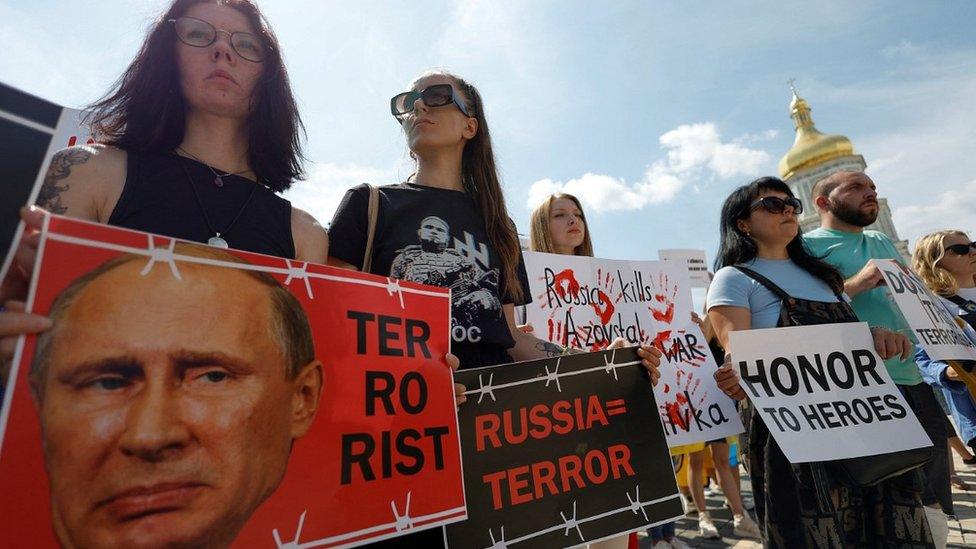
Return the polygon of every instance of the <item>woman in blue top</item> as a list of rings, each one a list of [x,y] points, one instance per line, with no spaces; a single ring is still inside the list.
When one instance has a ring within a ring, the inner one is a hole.
[[[834,268],[811,255],[802,244],[797,218],[803,204],[794,197],[789,187],[777,178],[763,177],[733,191],[722,207],[720,252],[716,264],[717,272],[707,295],[708,314],[720,343],[729,351],[729,331],[851,321],[858,320],[843,296],[843,279]],[[751,412],[747,426],[749,437],[748,456],[758,518],[766,548],[895,546],[928,547],[933,543],[921,502],[921,485],[911,473],[863,490],[840,485],[821,475],[823,464],[790,464],[758,416]],[[912,352],[906,337],[878,328],[872,330],[878,352],[884,357]],[[740,401],[746,397],[728,363],[715,374],[721,390]],[[906,516],[915,521],[910,528],[897,528],[895,522]],[[790,303],[784,308],[783,296],[788,296]]]

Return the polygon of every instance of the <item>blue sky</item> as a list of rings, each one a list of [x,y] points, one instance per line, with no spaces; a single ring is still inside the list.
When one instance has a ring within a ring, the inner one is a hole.
[[[760,175],[775,175],[777,161],[789,148],[795,135],[788,114],[788,78],[795,78],[820,130],[849,136],[890,205],[903,239],[948,226],[976,232],[976,107],[976,2],[501,2],[342,2],[266,0],[261,4],[279,37],[308,130],[309,179],[287,195],[326,224],[344,190],[362,180],[380,184],[401,180],[411,172],[402,138],[387,101],[424,68],[447,67],[476,83],[484,97],[511,214],[522,231],[527,231],[530,201],[554,189],[569,188],[583,196],[598,256],[626,259],[656,259],[657,248],[704,248],[714,258],[719,205],[731,189]],[[100,0],[96,2],[0,0],[0,80],[67,106],[82,106],[104,93],[135,54],[150,19],[167,4],[158,0]]]

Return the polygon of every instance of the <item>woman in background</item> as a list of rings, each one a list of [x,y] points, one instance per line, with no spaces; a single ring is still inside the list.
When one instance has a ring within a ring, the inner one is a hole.
[[[952,315],[958,317],[964,322],[967,333],[973,337],[976,327],[976,247],[965,232],[955,230],[943,230],[923,236],[916,243],[912,259],[912,267],[929,289],[941,297],[944,305]],[[948,431],[951,435],[949,443],[968,465],[976,462],[971,452],[976,452],[976,405],[973,393],[976,389],[976,384],[969,389],[956,369],[941,361],[933,361],[919,345],[916,352],[916,358],[926,382],[942,390],[959,432],[959,437],[953,428]],[[961,489],[968,490],[969,486],[953,473],[953,483]]]
[[[501,187],[482,97],[476,88],[461,77],[434,70],[421,75],[412,82],[408,90],[391,98],[391,112],[402,128],[417,169],[406,182],[374,188],[364,184],[347,191],[331,223],[330,264],[404,280],[452,288],[452,352],[459,357],[462,369],[557,356],[565,349],[516,328],[514,306],[531,301],[515,225],[509,217]],[[443,539],[439,530],[431,530],[374,544],[378,547],[440,547]],[[647,345],[638,351],[655,382],[661,352]],[[375,224],[371,223],[369,201],[374,191],[378,202]]]
[[[556,193],[551,195],[536,207],[530,217],[530,250],[539,252],[594,257],[593,248],[582,205],[576,197],[567,193]],[[648,531],[655,549],[673,548],[686,549],[687,545],[675,536],[675,522],[650,528]],[[590,549],[626,549],[632,536],[625,535],[589,545]]]

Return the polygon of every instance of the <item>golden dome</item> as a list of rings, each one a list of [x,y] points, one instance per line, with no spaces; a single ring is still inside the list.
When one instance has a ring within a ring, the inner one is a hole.
[[[790,109],[796,128],[796,136],[793,146],[781,159],[779,165],[780,178],[787,179],[793,176],[798,170],[816,165],[833,158],[854,155],[855,151],[849,139],[841,135],[825,135],[816,129],[810,115],[811,110],[806,101],[798,95],[793,87]]]

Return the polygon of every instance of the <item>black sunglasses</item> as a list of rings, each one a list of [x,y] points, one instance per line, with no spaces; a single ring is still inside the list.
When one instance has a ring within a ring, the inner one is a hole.
[[[976,250],[976,242],[971,242],[968,244],[958,244],[950,245],[945,247],[945,251],[950,251],[958,255],[966,255],[970,253],[970,250]]]
[[[412,91],[401,93],[391,98],[390,105],[393,116],[399,120],[406,114],[414,111],[416,100],[420,98],[427,107],[439,107],[454,103],[465,116],[471,116],[467,108],[456,92],[451,84],[435,84],[421,91]]]
[[[750,206],[750,211],[754,210],[760,207],[773,214],[782,214],[785,210],[786,206],[790,206],[795,214],[801,214],[803,210],[802,202],[796,198],[787,198],[785,199],[773,196],[767,196],[755,200]]]
[[[219,33],[228,35],[231,46],[240,57],[246,60],[257,63],[263,62],[267,56],[267,47],[261,38],[253,34],[245,32],[231,32],[224,30],[219,30],[206,21],[190,17],[183,17],[176,19],[171,19],[167,21],[174,24],[177,36],[182,43],[194,47],[207,47],[215,42]]]

